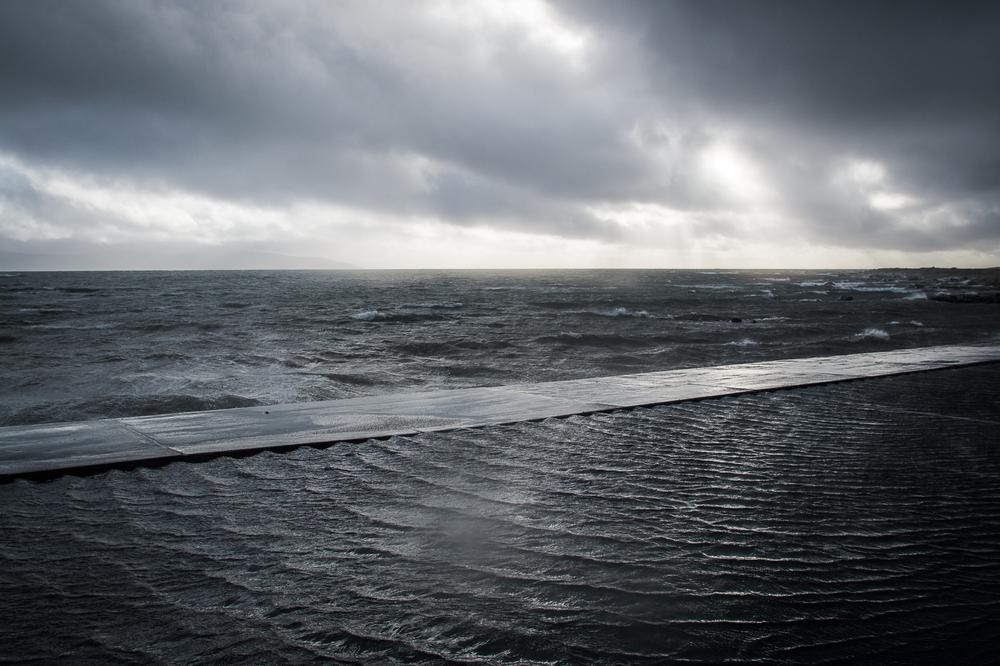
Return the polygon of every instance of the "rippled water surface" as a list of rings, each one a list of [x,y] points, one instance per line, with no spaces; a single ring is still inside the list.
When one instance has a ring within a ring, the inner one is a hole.
[[[1000,628],[1000,365],[971,368],[539,422],[98,474],[0,485],[0,661],[45,663],[635,663],[753,661],[774,663],[995,661]],[[1000,318],[996,304],[940,302],[934,298],[997,287],[948,272],[479,271],[419,272],[52,273],[0,275],[0,425],[323,399],[406,390],[574,378],[732,362],[999,340]]]
[[[1000,631],[1000,366],[993,365],[533,423],[275,453],[37,483],[20,481],[0,487],[3,511],[0,521],[0,657],[45,663],[61,658],[77,663],[327,663],[331,661],[389,663],[658,663],[680,661],[983,663],[995,660]]]

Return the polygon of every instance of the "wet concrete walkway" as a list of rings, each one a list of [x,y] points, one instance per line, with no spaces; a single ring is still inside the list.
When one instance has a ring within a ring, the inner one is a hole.
[[[0,428],[0,481],[23,477],[45,477],[68,473],[88,473],[116,467],[127,467],[311,445],[493,425],[635,407],[698,400],[708,398],[950,368],[1000,361],[1000,345],[984,346],[943,346],[870,353],[782,360],[542,383],[394,394],[327,401],[113,419]]]

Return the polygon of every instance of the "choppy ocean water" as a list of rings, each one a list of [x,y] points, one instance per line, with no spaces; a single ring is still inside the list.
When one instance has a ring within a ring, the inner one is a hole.
[[[25,273],[0,275],[0,424],[7,425],[316,400],[399,391],[578,378],[734,362],[997,340],[1000,318],[996,305],[943,303],[932,299],[938,293],[966,293],[990,287],[978,277],[925,272],[515,271],[239,272],[161,272]]]
[[[13,662],[130,663],[699,663],[990,662],[1000,636],[1000,366],[994,365],[515,425],[293,451],[0,486],[0,659]],[[411,389],[567,378],[739,361],[997,340],[995,305],[942,303],[920,296],[977,290],[976,283],[917,274],[596,272],[557,273],[304,273],[18,274],[2,278],[2,414],[7,424],[323,398]]]

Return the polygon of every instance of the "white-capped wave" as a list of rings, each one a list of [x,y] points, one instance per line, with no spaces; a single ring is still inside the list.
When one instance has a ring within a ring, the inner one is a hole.
[[[744,347],[755,346],[761,344],[757,341],[747,337],[745,338],[727,343],[726,344],[730,346]]]
[[[384,315],[377,310],[373,309],[363,311],[350,315],[352,319],[360,321],[374,321],[378,319],[383,319]]]
[[[910,292],[905,298],[904,296],[904,300],[927,300],[927,293],[920,291]]]
[[[832,284],[838,289],[862,292],[869,292],[876,293],[880,292],[903,293],[911,293],[910,288],[893,285],[880,284],[867,284],[863,282],[851,281],[839,281]]]
[[[886,340],[890,339],[889,333],[883,329],[873,327],[869,327],[858,333],[852,336],[852,339],[857,340],[871,339],[882,340]]]
[[[623,307],[613,307],[615,308],[597,309],[588,310],[589,313],[606,317],[626,317],[647,318],[651,315],[645,310],[633,310]]]
[[[872,286],[864,287],[856,289],[857,291],[874,292],[903,293],[911,293],[911,289],[907,287],[891,285],[876,285]]]

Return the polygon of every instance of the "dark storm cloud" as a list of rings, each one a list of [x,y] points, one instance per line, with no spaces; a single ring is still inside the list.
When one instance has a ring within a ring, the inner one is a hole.
[[[626,35],[639,35],[647,73],[663,97],[680,97],[706,117],[747,129],[775,153],[799,160],[798,169],[789,169],[780,158],[771,161],[797,213],[815,218],[822,236],[847,228],[879,245],[926,249],[960,239],[1000,241],[1000,66],[1000,4],[993,2],[827,2],[788,0],[741,2],[688,0],[679,2],[633,2],[626,4],[571,2],[559,4],[563,10]],[[813,168],[836,154],[869,156],[886,164],[897,186],[934,202],[961,201],[971,218],[969,227],[955,235],[913,234],[893,228],[889,216],[873,211],[854,211],[820,185],[824,175]]]
[[[925,250],[1000,245],[1000,5],[993,3],[814,2],[810,1],[564,2],[554,6],[573,28],[589,35],[587,62],[574,68],[571,53],[550,49],[523,24],[448,27],[421,14],[429,6],[417,3],[71,2],[0,2],[0,150],[30,166],[51,167],[151,189],[174,189],[275,208],[311,200],[402,216],[432,216],[457,225],[482,225],[607,240],[624,238],[617,224],[594,215],[592,206],[652,203],[692,214],[692,230],[738,228],[719,219],[740,206],[698,180],[699,155],[725,132],[738,136],[740,150],[765,171],[795,232],[810,240],[846,247]],[[54,220],[74,228],[87,225],[88,213],[11,179],[0,183],[8,220]],[[851,160],[874,160],[885,167],[883,190],[906,193],[916,201],[899,210],[876,210],[867,204],[871,192],[848,188],[833,175]]]
[[[993,111],[1000,100],[996,63],[999,8],[994,2],[933,3],[909,2],[818,2],[814,0],[773,0],[735,3],[717,0],[631,2],[624,5],[573,2],[562,5],[566,11],[590,9],[589,18],[637,32],[658,64],[663,82],[697,89],[701,96],[718,104],[736,104],[738,112],[805,115],[834,127],[861,130],[892,126],[901,118],[953,119],[978,117],[996,122]]]

